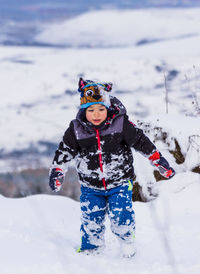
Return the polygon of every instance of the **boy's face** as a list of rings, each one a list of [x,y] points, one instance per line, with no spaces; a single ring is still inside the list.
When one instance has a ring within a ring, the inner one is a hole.
[[[100,104],[96,104],[89,106],[86,110],[86,119],[94,125],[99,125],[106,119],[107,115],[107,108],[104,106]]]

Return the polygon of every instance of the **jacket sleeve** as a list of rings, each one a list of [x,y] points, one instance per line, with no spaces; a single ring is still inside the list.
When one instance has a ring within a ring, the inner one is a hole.
[[[124,139],[127,144],[132,147],[136,150],[141,152],[147,156],[151,154],[156,148],[155,146],[143,132],[142,130],[138,128],[131,122],[129,120],[127,115],[125,115],[124,122],[123,135],[124,133]]]
[[[78,144],[74,133],[74,129],[73,122],[71,122],[69,127],[65,132],[62,140],[59,145],[58,149],[56,150],[55,155],[53,161],[53,166],[62,165],[68,162],[73,159],[77,155],[78,151]]]

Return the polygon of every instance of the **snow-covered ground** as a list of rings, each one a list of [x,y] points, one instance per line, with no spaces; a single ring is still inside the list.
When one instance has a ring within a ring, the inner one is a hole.
[[[17,170],[33,165],[29,160],[24,167],[18,158],[11,159],[6,157],[10,152],[25,150],[35,146],[41,153],[46,149],[45,142],[56,145],[60,141],[65,130],[69,123],[75,116],[79,106],[79,95],[77,91],[78,80],[80,76],[90,79],[113,82],[113,95],[117,96],[126,106],[131,120],[145,129],[152,140],[155,136],[153,129],[160,128],[168,134],[165,144],[158,138],[155,142],[158,148],[176,170],[176,176],[169,181],[163,181],[154,185],[153,192],[159,194],[157,199],[148,203],[134,203],[137,226],[137,255],[131,260],[121,260],[118,242],[110,232],[108,219],[106,236],[107,246],[104,254],[97,257],[84,256],[75,252],[80,240],[79,230],[80,222],[79,203],[63,197],[39,195],[20,199],[10,199],[0,196],[0,240],[1,244],[0,253],[1,273],[8,274],[37,273],[41,274],[84,273],[135,273],[140,274],[175,273],[180,274],[189,273],[193,274],[200,273],[199,202],[199,189],[200,175],[188,171],[200,164],[200,115],[199,111],[200,99],[200,28],[199,9],[152,9],[132,11],[109,11],[89,12],[62,23],[43,26],[35,41],[67,46],[62,48],[18,47],[0,46],[0,107],[1,111],[0,120],[0,171]],[[146,159],[139,154],[135,154],[135,168],[137,177],[145,192],[146,185],[155,181],[152,174],[152,168]],[[179,143],[186,162],[178,165],[168,150],[174,148],[176,139]],[[49,167],[53,156],[37,159],[36,166]],[[165,98],[168,90],[168,114]]]
[[[90,256],[76,253],[80,240],[79,228],[80,224],[80,214],[79,203],[64,197],[41,195],[20,199],[10,199],[0,196],[0,238],[1,246],[0,251],[1,273],[6,274],[71,274],[114,273],[119,274],[123,273],[152,274],[200,274],[199,256],[200,252],[200,238],[199,234],[200,218],[200,202],[199,198],[200,186],[200,175],[188,172],[177,176],[168,181],[163,181],[154,186],[160,194],[157,199],[148,203],[133,203],[136,215],[136,229],[137,253],[133,259],[122,259],[117,238],[111,232],[108,218],[106,222],[106,248],[103,254],[96,256]]]

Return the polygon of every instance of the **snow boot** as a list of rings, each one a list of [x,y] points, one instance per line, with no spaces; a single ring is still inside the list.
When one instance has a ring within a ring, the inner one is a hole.
[[[136,248],[135,241],[130,243],[126,243],[125,241],[120,241],[121,251],[122,257],[125,258],[131,258],[135,255],[136,251]]]
[[[103,250],[103,248],[99,247],[100,248],[96,248],[81,250],[81,249],[80,247],[77,251],[77,253],[81,253],[85,255],[97,255],[102,254]]]

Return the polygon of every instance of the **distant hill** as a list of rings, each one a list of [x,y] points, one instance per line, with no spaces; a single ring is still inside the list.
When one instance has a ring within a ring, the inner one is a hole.
[[[163,9],[172,7],[175,8],[182,7],[180,8],[200,7],[200,0],[125,0],[127,1],[121,0],[73,0],[75,1],[67,0],[42,0],[44,1],[36,0],[0,0],[0,45],[7,45],[12,46],[14,45],[49,46],[49,44],[33,43],[34,36],[40,32],[41,26],[44,23],[65,21],[86,12],[94,10],[115,9],[121,10],[128,9],[138,9],[161,8]],[[143,43],[147,41],[142,41]]]
[[[16,21],[31,20],[45,20],[62,17],[66,16],[73,15],[93,9],[116,8],[122,9],[126,8],[130,9],[135,8],[168,7],[195,7],[200,6],[200,0],[125,0],[100,0],[102,1],[94,0],[60,0],[56,1],[52,0],[43,0],[42,2],[38,0],[18,0],[20,1],[12,0],[0,0],[0,21],[7,19],[18,20]]]

